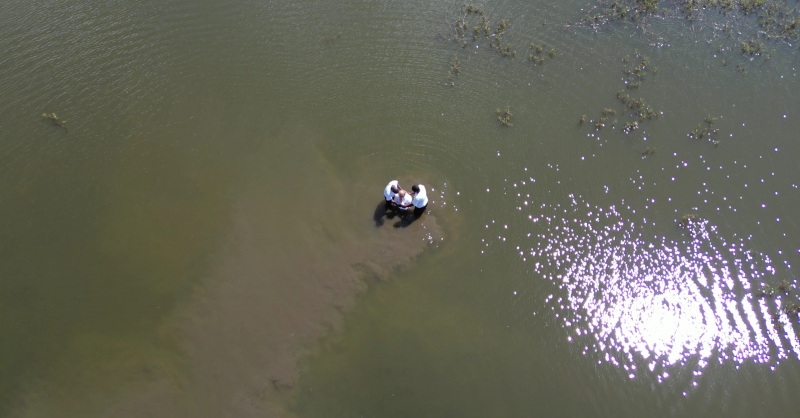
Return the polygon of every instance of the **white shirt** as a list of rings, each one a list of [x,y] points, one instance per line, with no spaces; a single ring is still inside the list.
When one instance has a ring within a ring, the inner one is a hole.
[[[428,203],[428,199],[426,194],[426,190],[424,186],[420,184],[418,186],[420,190],[418,193],[416,193],[413,199],[413,205],[417,208],[421,208],[425,207]]]
[[[399,209],[401,210],[405,210],[409,209],[407,207],[403,207],[403,205],[410,205],[414,202],[410,194],[406,194],[401,200],[400,196],[396,193],[393,198],[393,201],[397,204]]]
[[[392,186],[398,186],[398,182],[397,180],[393,180],[389,182],[384,191],[384,195],[386,200],[393,200],[395,194],[391,191]]]

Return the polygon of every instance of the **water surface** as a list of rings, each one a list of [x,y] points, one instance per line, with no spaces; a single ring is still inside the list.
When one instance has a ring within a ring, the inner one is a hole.
[[[0,412],[17,416],[142,416],[274,416],[477,416],[494,415],[657,416],[713,415],[761,416],[791,413],[798,405],[791,393],[799,376],[796,319],[780,311],[799,293],[758,299],[758,288],[795,281],[800,245],[794,208],[799,204],[796,132],[798,128],[797,46],[777,43],[771,60],[740,58],[735,39],[715,38],[679,19],[653,20],[644,32],[627,24],[596,30],[563,26],[582,17],[582,2],[507,2],[483,6],[490,23],[511,20],[505,37],[518,57],[502,57],[484,38],[456,40],[457,3],[203,1],[103,4],[54,2],[36,6],[18,2],[0,6],[0,91],[5,99],[0,107],[0,203],[3,207],[0,303]],[[428,184],[431,212],[408,228],[376,227],[373,218],[382,187],[392,178]],[[615,96],[621,88],[664,114],[626,135],[621,125],[635,119]],[[626,90],[622,70],[639,53],[660,69],[634,90]],[[707,116],[717,117],[719,145],[686,137]],[[540,66],[528,61],[530,42],[556,49]],[[42,111],[68,119],[68,133],[40,119]],[[494,111],[508,107],[514,115],[511,128],[500,125]],[[604,107],[617,111],[600,131],[593,127]],[[690,229],[677,226],[687,212],[698,216]],[[449,70],[455,57],[461,65],[457,77]]]

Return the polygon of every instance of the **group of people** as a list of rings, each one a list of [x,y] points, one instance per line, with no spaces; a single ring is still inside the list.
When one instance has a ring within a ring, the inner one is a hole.
[[[413,208],[413,218],[417,219],[426,211],[428,200],[425,187],[421,184],[416,184],[411,187],[412,192],[408,192],[402,188],[397,180],[392,180],[387,185],[384,191],[385,203],[385,209],[388,211],[393,208],[402,212],[406,212]]]

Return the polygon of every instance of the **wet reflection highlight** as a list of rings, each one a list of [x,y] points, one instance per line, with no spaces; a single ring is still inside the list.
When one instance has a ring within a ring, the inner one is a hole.
[[[509,226],[487,223],[486,230],[500,230],[496,242],[530,242],[515,248],[522,261],[533,264],[533,273],[555,283],[563,296],[549,294],[543,302],[570,332],[568,340],[584,346],[583,355],[594,353],[600,363],[607,362],[625,369],[631,378],[637,377],[639,360],[643,358],[660,383],[669,377],[669,368],[676,365],[694,367],[698,377],[710,361],[743,363],[749,361],[774,366],[783,359],[800,357],[800,344],[793,327],[798,315],[787,312],[783,305],[794,298],[796,280],[790,276],[791,265],[784,260],[776,263],[770,256],[750,249],[749,238],[726,238],[713,223],[699,217],[691,217],[675,227],[684,235],[665,236],[666,231],[625,203],[603,207],[592,205],[580,196],[570,195],[567,203],[533,205],[524,193],[517,193],[520,211],[524,208],[534,213],[525,215],[530,226],[521,239],[509,239]],[[790,284],[786,292],[767,295],[762,290],[787,278]],[[513,184],[518,192],[525,183]]]

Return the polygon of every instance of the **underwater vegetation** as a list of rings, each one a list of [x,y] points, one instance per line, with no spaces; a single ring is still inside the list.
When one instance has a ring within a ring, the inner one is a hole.
[[[501,19],[497,27],[493,29],[487,17],[484,12],[480,7],[473,4],[467,4],[462,6],[458,13],[458,17],[453,24],[453,28],[455,32],[455,40],[459,42],[462,48],[465,49],[468,41],[479,42],[483,40],[488,40],[488,45],[491,50],[498,51],[502,57],[515,57],[516,53],[511,44],[506,41],[504,35],[511,25],[510,21],[506,19]]]
[[[679,226],[683,228],[687,228],[695,224],[696,223],[698,218],[696,214],[691,213],[687,213],[682,216],[678,223]]]
[[[450,86],[454,86],[455,84],[453,80],[453,76],[459,77],[462,67],[458,58],[455,54],[451,60],[450,67],[448,73],[448,81],[446,84]]]
[[[63,128],[68,134],[68,129],[66,125],[67,121],[59,119],[57,115],[54,113],[52,113],[48,115],[47,113],[43,113],[41,118],[51,121],[52,125],[54,125]]]
[[[518,53],[510,41],[511,37],[509,33],[513,26],[511,20],[503,18],[492,21],[481,7],[473,3],[463,4],[451,18],[450,12],[446,12],[445,18],[448,26],[449,36],[440,38],[456,43],[461,49],[467,50],[468,45],[476,47],[474,53],[481,51],[489,51],[503,58],[509,58],[509,62],[514,62]],[[551,59],[555,59],[557,54],[556,47],[530,42],[527,61],[536,65],[543,65],[546,60],[545,55]],[[463,66],[457,55],[453,55],[447,74],[447,80],[443,85],[452,87],[456,85],[455,81],[461,75]],[[513,115],[507,107],[504,111],[499,109],[495,113],[503,126],[510,127]],[[477,48],[482,46],[488,46],[488,48]],[[585,116],[580,123],[585,122]]]
[[[480,6],[470,3],[462,6],[458,11],[454,23],[448,16],[447,19],[453,31],[453,39],[463,49],[467,49],[468,44],[473,42],[476,47],[483,43],[490,50],[505,58],[516,58],[517,52],[510,40],[509,31],[512,27],[512,22],[507,19],[501,18],[498,23],[493,24]],[[556,49],[550,46],[548,51],[545,45],[538,45],[530,42],[530,52],[528,56],[528,61],[541,66],[544,62],[543,54],[547,54],[553,60],[556,55]]]
[[[716,122],[717,122],[718,118],[708,115],[704,120],[705,126],[698,124],[687,136],[693,139],[703,140],[704,138],[709,140],[709,142],[713,143],[715,147],[719,145],[721,141],[718,136],[719,129],[713,127]]]
[[[633,59],[631,59],[630,55],[625,56],[622,60],[625,64],[622,71],[625,76],[625,84],[628,89],[638,89],[648,74],[647,70],[651,70],[654,75],[658,72],[658,67],[652,67],[648,58],[635,50]]]
[[[748,16],[754,19],[764,36],[769,39],[797,39],[800,35],[798,28],[800,24],[800,15],[795,7],[790,8],[785,1],[776,0],[618,0],[599,0],[578,23],[596,28],[596,27],[616,21],[629,21],[634,22],[644,17],[680,17],[692,21],[702,19],[706,14],[714,12],[719,15],[727,16],[733,18]],[[730,26],[721,28],[730,32]]]
[[[325,36],[323,39],[326,44],[332,44],[339,40],[341,38],[342,34],[342,32],[338,32],[336,36]]]
[[[659,118],[663,112],[659,112],[647,103],[643,97],[636,98],[625,92],[625,90],[620,90],[615,97],[624,105],[623,116],[633,117],[636,119],[624,123],[621,129],[623,133],[628,134],[640,127],[640,123],[646,120]],[[651,70],[654,75],[657,71],[657,67],[652,67],[649,59],[635,50],[633,56],[627,55],[622,59],[623,65],[622,71],[625,76],[623,81],[627,89],[638,89],[647,75],[647,70]],[[592,121],[596,130],[600,130],[608,125],[608,117],[616,115],[617,111],[612,108],[608,107],[601,110],[602,117]],[[655,150],[642,153],[643,158],[653,154]],[[586,122],[586,115],[582,115],[579,126]],[[613,128],[616,124],[616,119],[610,124]]]
[[[529,61],[530,61],[537,65],[541,65],[544,63],[545,59],[541,56],[546,46],[541,44],[530,43],[529,49],[533,51],[534,53],[529,54]],[[550,52],[548,54],[552,60],[555,56],[555,49],[551,48]]]
[[[783,42],[789,44],[800,39],[800,9],[796,1],[774,0],[598,0],[578,22],[565,26],[570,27],[587,27],[595,30],[612,23],[632,23],[646,32],[648,21],[655,19],[680,18],[692,23],[693,33],[712,32],[712,38],[721,38],[733,40],[737,48],[748,61],[752,61],[757,56],[768,62],[776,49],[767,50],[765,42]],[[735,70],[745,75],[746,70],[739,64]],[[717,52],[722,53],[727,49],[720,46]],[[723,59],[723,66],[727,66],[727,60]],[[630,88],[636,88],[635,80]]]
[[[788,300],[790,296],[795,300],[798,295],[792,296],[792,291],[797,290],[788,280],[783,280],[776,286],[771,286],[767,283],[763,283],[761,288],[754,292],[755,298],[780,298],[780,307],[778,311],[771,314],[771,318],[773,327],[778,330],[783,330],[783,325],[780,321],[780,312],[792,319],[796,321],[800,318],[800,306],[794,301]]]
[[[511,119],[513,115],[510,111],[510,107],[509,109],[507,106],[505,110],[497,109],[495,112],[499,121],[500,121],[502,125],[508,127],[512,126]]]

